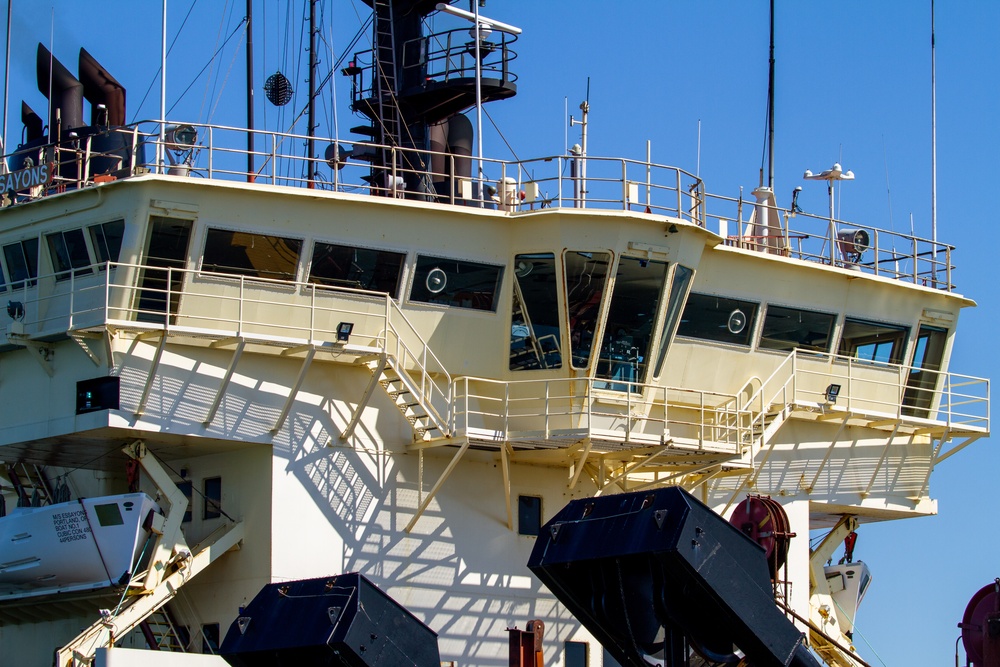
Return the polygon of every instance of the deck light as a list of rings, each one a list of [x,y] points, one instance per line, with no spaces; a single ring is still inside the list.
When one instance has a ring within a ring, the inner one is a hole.
[[[7,308],[7,315],[13,320],[18,321],[22,321],[25,315],[25,311],[23,303],[18,301],[8,301]]]
[[[337,342],[346,343],[348,342],[353,329],[354,324],[350,322],[342,322],[338,324],[336,331],[337,333]]]
[[[825,391],[825,398],[828,403],[836,403],[839,393],[841,389],[841,385],[837,384],[829,384]]]

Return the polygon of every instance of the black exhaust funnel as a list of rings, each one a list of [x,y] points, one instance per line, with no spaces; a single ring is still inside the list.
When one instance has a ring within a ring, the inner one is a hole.
[[[91,105],[91,125],[118,127],[126,124],[126,90],[86,49],[80,48],[78,73],[83,86],[83,95]],[[103,111],[99,105],[105,105]]]
[[[69,130],[73,130],[83,126],[83,84],[66,69],[59,60],[55,58],[43,44],[38,43],[36,65],[38,90],[50,100],[49,135],[50,141],[60,141]]]

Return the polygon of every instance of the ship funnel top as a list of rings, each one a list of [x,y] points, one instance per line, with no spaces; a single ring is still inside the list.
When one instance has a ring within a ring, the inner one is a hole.
[[[59,60],[55,58],[43,44],[38,44],[36,64],[38,89],[50,100],[49,137],[59,139],[58,134],[83,126],[83,84],[72,75]]]
[[[91,125],[98,126],[123,126],[126,121],[126,92],[124,87],[85,49],[81,47],[79,57],[79,76],[83,86],[83,95],[91,105]]]

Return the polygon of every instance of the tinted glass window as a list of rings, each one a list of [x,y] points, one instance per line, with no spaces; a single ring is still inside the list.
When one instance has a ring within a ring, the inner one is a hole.
[[[202,267],[203,271],[226,273],[282,280],[294,280],[302,244],[302,240],[227,230],[208,229]]]
[[[862,360],[898,364],[902,363],[905,346],[908,338],[909,329],[903,326],[871,322],[847,318],[845,321],[838,350],[839,354]]]
[[[204,504],[203,519],[211,519],[221,517],[221,511],[222,487],[221,477],[214,477],[204,479]]]
[[[510,370],[522,370],[561,367],[560,333],[555,258],[554,253],[517,255],[514,262],[514,289],[512,305],[510,355]]]
[[[831,344],[831,338],[835,317],[831,314],[778,306],[769,305],[766,310],[759,346],[765,349],[790,351],[796,348],[814,351],[829,352]]]
[[[4,256],[8,270],[12,289],[19,289],[28,286],[35,286],[38,273],[38,238],[34,238],[3,246]]]
[[[414,301],[496,312],[502,267],[472,262],[429,256],[418,256],[410,298]]]
[[[518,496],[518,532],[522,535],[535,536],[539,535],[542,523],[541,518],[541,497],[525,496]]]
[[[662,330],[658,355],[655,371],[655,376],[660,376],[666,356],[668,345],[681,312],[693,274],[693,269],[676,264]]]
[[[589,667],[588,652],[588,644],[585,642],[566,641],[565,646],[565,667]]]
[[[97,261],[100,264],[119,261],[124,229],[124,220],[113,221],[89,227],[89,230]]]
[[[688,298],[677,334],[689,337],[749,346],[758,308],[757,303],[718,296],[692,293]]]
[[[394,297],[398,297],[399,284],[405,257],[403,253],[354,247],[325,243],[315,243],[309,281],[318,284],[342,287],[349,287],[389,293]]]
[[[73,269],[76,276],[92,273],[90,258],[82,228],[45,235],[52,263],[56,273],[56,281],[64,280],[69,278]]]
[[[587,368],[590,362],[602,299],[606,289],[607,277],[612,255],[606,252],[568,251],[564,256],[565,283],[566,287],[572,366],[576,368]]]
[[[645,378],[653,330],[667,271],[667,263],[630,257],[621,257],[618,266],[602,342],[596,377],[612,380],[601,388],[623,391],[640,391],[640,387],[623,383],[642,383]]]

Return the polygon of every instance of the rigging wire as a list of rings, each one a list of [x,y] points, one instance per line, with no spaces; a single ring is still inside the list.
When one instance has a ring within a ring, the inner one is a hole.
[[[220,76],[215,76],[213,84],[211,98],[214,102],[211,110],[206,121],[210,122],[221,99],[222,90],[219,90]],[[228,15],[224,21],[223,25],[231,25],[233,18],[233,14],[237,3],[234,0],[231,5],[227,0],[227,6],[229,10]],[[226,72],[225,78],[222,79],[222,89],[224,90],[226,84],[233,65],[232,61],[229,68]],[[201,111],[199,114],[199,121],[203,120]],[[237,49],[234,53],[234,61],[236,56]],[[220,36],[222,26],[220,24]],[[205,109],[203,104],[202,112]]]
[[[228,82],[232,69],[237,61],[239,53],[239,48],[233,50],[233,56],[228,69],[227,69],[225,78],[222,81],[222,88],[219,92],[219,95],[215,96],[216,101],[208,117],[207,122],[211,123],[214,114],[222,100],[222,94]],[[245,17],[242,22],[243,26],[242,35],[245,36],[246,34],[247,23]]]
[[[521,162],[521,160],[493,118],[484,107],[483,111],[487,118],[493,126],[517,162]]]
[[[205,105],[209,98],[209,90],[214,73],[215,58],[213,57],[209,64],[213,69],[206,80],[205,87],[201,104],[198,115],[200,121],[204,116]],[[226,24],[225,17],[226,9],[229,5],[229,0],[226,0],[226,4],[223,6],[222,17],[220,21],[215,43],[217,47],[223,33],[223,29]]]
[[[193,0],[168,49],[168,55],[172,52],[173,48],[177,41],[191,15],[194,8],[199,0]],[[149,95],[157,79],[161,72],[162,65],[158,65],[156,72],[152,78],[150,84],[135,111],[131,122],[134,123],[138,116],[138,114]]]
[[[173,111],[183,98],[198,81],[203,73],[212,65],[216,57],[221,53],[228,43],[241,29],[245,31],[246,17],[241,22],[226,39],[223,43],[212,55],[209,60],[195,76],[189,84],[181,94],[175,101],[168,111],[168,115]]]

